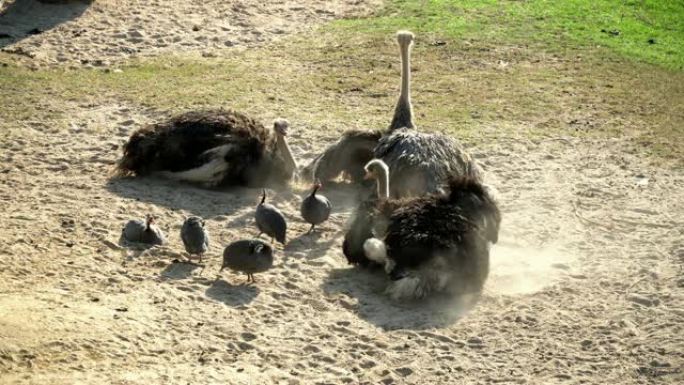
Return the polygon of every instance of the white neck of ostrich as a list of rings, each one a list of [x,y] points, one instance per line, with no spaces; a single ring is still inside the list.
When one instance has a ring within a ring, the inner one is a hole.
[[[378,174],[376,178],[377,184],[377,189],[378,197],[382,199],[389,199],[389,175],[386,169],[383,168]]]
[[[402,64],[401,83],[401,87],[399,103],[410,107],[410,43],[404,43],[400,45],[401,60]]]
[[[277,149],[280,153],[286,163],[287,170],[290,174],[294,173],[297,169],[297,165],[292,154],[289,146],[284,136],[276,133],[276,143]]]

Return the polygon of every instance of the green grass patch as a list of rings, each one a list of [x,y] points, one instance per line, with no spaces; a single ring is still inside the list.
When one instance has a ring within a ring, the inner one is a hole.
[[[517,44],[534,45],[553,52],[565,52],[572,49],[604,47],[627,58],[633,59],[663,66],[670,69],[684,69],[684,1],[644,0],[464,0],[427,0],[421,1],[395,0],[378,17],[362,20],[346,20],[338,22],[338,28],[365,33],[389,33],[400,28],[408,28],[417,32],[435,34],[443,37],[481,41],[493,44]]]

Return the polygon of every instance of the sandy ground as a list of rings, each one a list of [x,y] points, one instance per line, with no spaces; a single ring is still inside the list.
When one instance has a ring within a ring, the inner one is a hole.
[[[0,137],[0,376],[1,384],[185,384],[189,383],[282,384],[317,384],[630,383],[679,383],[684,380],[684,219],[684,172],[653,167],[628,142],[564,138],[532,140],[497,135],[504,127],[488,127],[481,142],[467,144],[486,169],[488,182],[498,188],[504,218],[500,243],[493,248],[492,271],[481,300],[472,309],[458,302],[436,299],[420,304],[392,303],[383,294],[384,276],[348,267],[341,252],[342,228],[354,204],[355,190],[341,186],[328,186],[324,191],[334,204],[332,219],[313,235],[303,235],[308,227],[297,215],[304,188],[271,192],[274,203],[284,211],[290,222],[289,245],[278,248],[275,269],[257,276],[257,285],[243,285],[246,277],[226,272],[216,281],[223,246],[234,240],[257,235],[252,216],[260,192],[251,189],[207,190],[156,179],[110,179],[108,174],[120,154],[120,144],[140,125],[163,117],[157,112],[114,103],[104,106],[68,104],[62,107],[72,110],[70,135],[53,131],[49,122],[0,122],[0,130],[21,128],[26,134],[19,140]],[[204,271],[172,261],[183,256],[179,232],[183,217],[192,214],[206,217],[213,241]],[[125,220],[152,212],[169,237],[170,245],[142,251],[123,248],[117,242]],[[292,145],[301,165],[314,154],[308,148],[322,148],[336,137],[313,127],[301,127],[292,134]],[[51,32],[35,36],[47,40]]]
[[[367,14],[381,4],[380,0],[333,1],[325,0],[279,0],[275,1],[245,0],[213,0],[191,1],[163,0],[70,0],[42,3],[36,0],[16,0],[7,2],[4,13],[0,17],[0,47],[3,51],[31,58],[32,65],[63,63],[103,66],[132,57],[172,52],[195,52],[209,57],[226,52],[225,47],[249,47],[282,35],[306,29],[326,20]]]

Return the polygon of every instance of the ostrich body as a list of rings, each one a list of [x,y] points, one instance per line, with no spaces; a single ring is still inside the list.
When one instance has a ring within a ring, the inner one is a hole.
[[[412,197],[441,191],[451,178],[461,175],[482,181],[482,174],[478,166],[455,139],[444,135],[417,132],[414,121],[410,95],[410,51],[414,36],[410,31],[399,31],[397,36],[401,57],[401,90],[391,123],[387,131],[380,135],[375,132],[370,133],[364,141],[357,140],[358,134],[343,137],[315,159],[306,169],[311,169],[310,175],[324,182],[335,178],[342,172],[351,175],[363,175],[362,165],[374,158],[381,159],[392,169],[390,196],[395,197]],[[358,182],[358,178],[351,178],[352,182]]]
[[[287,226],[286,221],[281,211],[271,204],[265,202],[266,198],[266,193],[264,188],[261,202],[258,205],[255,212],[255,221],[260,232],[258,236],[264,233],[273,239],[273,238],[284,245],[286,241],[286,234]]]
[[[276,120],[272,132],[256,121],[240,113],[230,110],[207,110],[187,112],[160,123],[153,124],[138,130],[133,133],[123,148],[124,154],[118,165],[119,175],[144,175],[155,174],[172,179],[203,184],[207,186],[226,185],[236,185],[259,186],[287,183],[296,171],[296,164],[285,138],[287,134],[288,124],[286,120]]]
[[[303,169],[303,174],[313,181],[320,180],[324,182],[332,180],[340,175],[356,184],[363,182],[364,171],[364,167],[373,157],[373,152],[382,135],[382,131],[368,131],[352,130],[346,132],[339,140],[326,149],[323,153],[319,155]]]
[[[208,250],[210,241],[208,232],[205,227],[205,222],[200,217],[192,216],[185,220],[181,229],[181,238],[187,252],[191,255],[198,255],[200,264],[202,261],[203,254]]]
[[[266,271],[273,266],[273,250],[271,246],[259,240],[241,240],[229,244],[225,249],[223,255],[223,263],[219,273],[223,272],[223,269],[228,268],[234,271],[245,273],[248,277],[248,282],[255,282],[253,274]]]
[[[136,243],[141,243],[151,245],[161,245],[166,242],[165,237],[161,229],[154,224],[154,217],[148,215],[145,221],[139,220],[131,220],[127,222],[122,231],[122,236],[127,242]]]
[[[384,174],[385,168],[373,168],[368,171],[378,182],[378,199],[360,205],[345,238],[347,249],[356,251],[361,250],[364,255],[346,255],[349,262],[361,265],[379,264],[384,267],[392,281],[386,291],[394,298],[420,298],[433,292],[462,293],[475,293],[481,290],[489,271],[489,244],[497,242],[501,215],[495,201],[479,181],[468,176],[453,177],[448,183],[445,192],[406,199],[385,198],[392,187],[386,185],[390,178]]]
[[[311,224],[311,228],[309,229],[309,233],[313,231],[315,226],[325,221],[329,218],[331,210],[331,203],[326,197],[316,192],[323,186],[319,183],[316,183],[313,188],[311,194],[304,199],[300,207],[300,212],[305,221]]]

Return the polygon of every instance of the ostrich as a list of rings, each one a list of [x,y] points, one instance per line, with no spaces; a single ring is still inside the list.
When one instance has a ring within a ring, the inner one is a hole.
[[[288,130],[288,121],[281,119],[274,120],[273,134],[256,121],[238,112],[230,110],[206,110],[187,112],[163,122],[153,124],[138,130],[131,135],[123,150],[124,154],[118,165],[118,173],[123,176],[156,174],[171,179],[202,184],[209,187],[220,185],[242,185],[262,187],[266,185],[287,183],[296,172],[297,166],[285,138]]]
[[[395,109],[392,121],[387,131],[379,135],[377,131],[367,133],[363,135],[357,131],[346,134],[338,141],[313,160],[305,169],[309,175],[324,182],[335,178],[341,173],[354,176],[363,175],[362,165],[374,158],[381,159],[392,169],[390,196],[395,197],[410,197],[440,191],[450,178],[459,175],[465,175],[481,181],[483,177],[478,166],[455,139],[445,135],[418,132],[414,123],[410,94],[410,51],[414,36],[410,31],[399,31],[397,35],[402,65],[400,94]],[[359,177],[351,177],[351,182],[358,182]]]
[[[443,292],[455,294],[476,293],[481,290],[489,271],[489,244],[497,242],[501,215],[496,203],[487,190],[479,181],[469,176],[458,176],[449,180],[445,192],[404,199],[389,199],[391,184],[387,166],[380,160],[373,160],[366,167],[368,175],[377,181],[378,198],[362,203],[358,208],[349,230],[345,236],[344,249],[345,255],[350,263],[361,265],[379,264],[384,267],[392,281],[386,291],[395,299],[423,297],[433,292]]]

